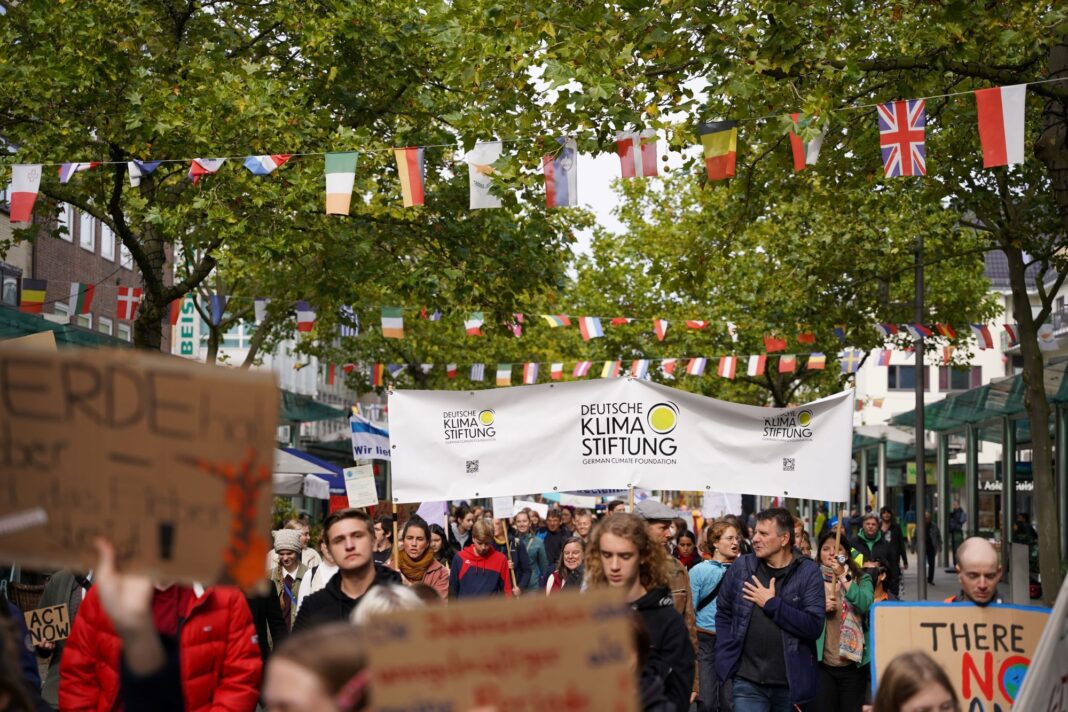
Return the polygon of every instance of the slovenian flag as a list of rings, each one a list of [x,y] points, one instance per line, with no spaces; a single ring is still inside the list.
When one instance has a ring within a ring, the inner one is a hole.
[[[653,321],[654,331],[658,341],[662,341],[665,339],[668,326],[668,320],[662,319],[654,319]]]
[[[512,364],[508,363],[501,363],[497,365],[496,378],[496,386],[511,386],[512,370]]]
[[[563,363],[558,362],[556,363],[552,363],[550,373],[551,380],[561,380],[563,375]]]
[[[890,366],[893,351],[890,349],[881,349],[878,353],[876,366],[885,367]]]
[[[424,149],[420,147],[408,147],[394,150],[394,154],[397,165],[404,207],[422,206],[424,202]]]
[[[781,373],[793,373],[796,369],[797,363],[795,355],[785,354],[779,357],[778,372]]]
[[[798,113],[791,113],[792,125],[789,135],[793,159],[794,172],[799,172],[803,170],[809,165],[816,165],[826,132],[826,128],[809,141],[804,141],[799,134],[810,125],[813,120],[809,117],[803,117]]]
[[[22,285],[20,307],[20,311],[24,313],[42,313],[44,303],[46,296],[47,284],[47,280],[26,278],[23,278]]]
[[[933,332],[923,324],[919,323],[905,324],[906,329],[912,337],[916,340],[933,336]]]
[[[1020,84],[979,90],[975,90],[978,118],[978,128],[982,147],[984,168],[1020,164],[1024,162],[1025,109],[1026,84]]]
[[[38,194],[41,172],[41,164],[20,164],[12,166],[12,180],[10,186],[10,209],[9,218],[12,223],[27,223],[32,221],[32,210]]]
[[[292,154],[275,154],[273,155],[266,155],[248,156],[244,162],[244,166],[252,173],[259,176],[268,175],[292,158]]]
[[[809,354],[806,365],[807,370],[825,370],[826,358],[824,354],[819,352]]]
[[[970,327],[977,341],[979,350],[993,349],[994,345],[991,333],[987,325],[983,324],[971,324]]]
[[[61,184],[67,184],[75,173],[89,170],[99,165],[99,162],[90,162],[86,163],[63,163],[59,169],[59,176]]]
[[[227,159],[224,158],[196,158],[191,161],[188,176],[195,186],[202,176],[214,174],[218,172]]]
[[[643,379],[647,377],[648,371],[649,361],[645,359],[633,360],[630,370],[630,376],[637,379]]]
[[[621,160],[622,178],[650,177],[658,175],[657,160],[657,139],[655,130],[648,129],[640,132],[620,132],[616,133],[617,152]]]
[[[695,376],[702,376],[705,370],[707,359],[702,357],[696,357],[690,359],[687,365],[686,372],[688,375]]]
[[[574,139],[556,138],[561,147],[553,154],[543,156],[543,168],[545,180],[546,200],[547,208],[577,206],[577,145]]]
[[[573,371],[573,377],[578,378],[585,377],[588,373],[593,363],[589,361],[579,361],[576,365]]]
[[[528,385],[535,384],[537,381],[539,369],[539,363],[529,362],[524,364],[523,371],[523,384]]]
[[[703,148],[703,155],[705,160],[707,176],[710,181],[721,180],[735,176],[735,172],[737,141],[737,121],[719,121],[698,124],[698,132]]]
[[[565,315],[541,315],[541,317],[548,325],[551,328],[569,327],[571,324],[570,319]]]
[[[344,152],[342,153],[327,153],[325,157],[326,205],[326,214],[348,215],[354,183],[358,155],[354,152]]]
[[[316,312],[312,309],[307,301],[296,301],[295,308],[297,320],[297,328],[298,332],[309,332],[313,329],[316,319]]]
[[[77,315],[90,313],[95,290],[95,286],[91,284],[72,282],[69,302],[71,313]]]
[[[381,324],[382,334],[384,338],[389,338],[404,339],[403,308],[381,307]]]
[[[127,162],[129,178],[131,187],[139,187],[142,177],[153,173],[161,163],[161,161],[142,161],[135,160]]]
[[[735,378],[737,365],[737,357],[733,356],[723,356],[720,359],[717,371],[718,376],[732,380]]]
[[[473,382],[482,382],[485,378],[485,365],[481,363],[471,365],[469,380]]]
[[[880,323],[875,325],[875,327],[884,338],[887,338],[898,333],[898,329],[896,325],[891,323]]]
[[[599,317],[593,317],[585,316],[579,318],[579,326],[582,337],[585,342],[595,338],[603,337],[603,331]]]
[[[602,367],[601,378],[614,378],[619,376],[621,369],[621,361],[605,361]]]
[[[756,377],[764,374],[766,367],[766,356],[762,355],[751,355],[748,362],[747,373],[748,377]]]
[[[484,322],[483,312],[471,312],[464,321],[464,325],[467,335],[474,336],[482,336],[481,328]]]
[[[673,378],[675,369],[677,365],[677,359],[671,358],[661,360],[661,371],[666,377]]]

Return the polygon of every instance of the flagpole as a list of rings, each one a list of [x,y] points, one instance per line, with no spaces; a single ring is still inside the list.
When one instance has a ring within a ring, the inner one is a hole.
[[[628,491],[628,512],[634,512],[634,486],[629,484]]]
[[[917,599],[924,602],[927,598],[926,557],[926,528],[924,519],[926,510],[925,423],[924,415],[926,379],[924,359],[924,337],[922,332],[918,330],[914,345],[916,378],[915,389],[915,425],[916,507],[916,555],[915,570],[917,577]],[[915,261],[915,320],[918,325],[924,323],[924,274],[923,265],[924,239],[922,230],[917,233]]]

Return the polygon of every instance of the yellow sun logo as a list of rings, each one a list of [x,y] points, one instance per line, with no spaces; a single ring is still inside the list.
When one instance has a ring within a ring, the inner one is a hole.
[[[669,433],[674,430],[677,425],[679,412],[677,405],[671,402],[664,402],[652,406],[647,415],[647,421],[652,431],[661,435]]]
[[[803,410],[798,413],[797,419],[798,425],[803,427],[807,427],[811,424],[812,418],[812,411],[808,410]]]
[[[495,413],[493,409],[487,409],[479,412],[478,419],[481,425],[486,426],[494,425]]]

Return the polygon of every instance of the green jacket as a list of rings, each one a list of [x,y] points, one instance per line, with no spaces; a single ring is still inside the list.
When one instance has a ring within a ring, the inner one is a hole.
[[[867,621],[868,613],[874,601],[874,594],[873,587],[870,577],[863,574],[858,581],[854,581],[853,585],[846,591],[845,598],[855,609],[863,621]],[[863,657],[857,665],[862,667],[870,662],[870,629],[865,625],[865,639]],[[823,657],[826,632],[826,622],[824,628],[817,642],[817,650],[818,660],[822,661]]]

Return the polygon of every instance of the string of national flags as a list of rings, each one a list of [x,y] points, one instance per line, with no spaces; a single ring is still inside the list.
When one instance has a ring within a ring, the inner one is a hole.
[[[885,177],[921,176],[926,174],[926,99],[973,93],[977,107],[977,119],[984,169],[1024,163],[1025,107],[1027,83],[875,104]],[[58,169],[60,183],[67,183],[78,174],[106,164],[126,163],[131,186],[138,187],[143,177],[152,174],[162,163],[189,163],[187,177],[196,185],[202,178],[217,174],[227,162],[235,158],[256,177],[270,175],[296,157],[324,156],[325,213],[347,215],[350,211],[358,158],[362,150],[324,153],[290,153],[239,157],[83,162],[63,162]],[[577,144],[574,138],[558,137],[553,151],[542,158],[546,207],[578,206]],[[709,181],[727,180],[735,175],[739,119],[699,123],[697,132]],[[479,142],[463,157],[469,168],[470,209],[501,208],[501,199],[491,191],[496,161],[502,156],[504,141]],[[657,132],[648,130],[617,132],[615,140],[623,178],[657,177],[659,153]],[[816,117],[791,112],[790,145],[795,173],[816,164],[830,126]],[[406,209],[425,205],[426,146],[393,148],[402,202]],[[13,223],[30,222],[45,164],[16,164],[12,166],[10,218]],[[1055,78],[1028,83],[1039,84],[1068,79]]]

